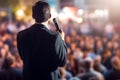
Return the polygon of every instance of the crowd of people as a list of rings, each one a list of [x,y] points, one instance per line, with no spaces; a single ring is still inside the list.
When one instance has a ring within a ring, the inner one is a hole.
[[[67,58],[67,63],[64,69],[65,73],[66,71],[66,77],[69,78],[72,76],[72,77],[78,78],[78,80],[116,80],[120,79],[120,69],[119,71],[120,65],[119,66],[120,60],[120,38],[119,34],[116,30],[116,25],[109,22],[102,24],[98,25],[100,24],[94,22],[94,24],[88,21],[84,21],[83,23],[76,25],[75,25],[76,23],[69,21],[69,27],[68,25],[66,30],[65,28],[66,35],[65,40],[68,47]],[[119,28],[117,25],[117,29]],[[63,74],[64,75],[65,77],[65,74]]]
[[[120,45],[119,26],[113,25],[112,23],[108,22],[99,23],[95,21],[84,21],[81,23],[77,23],[71,20],[67,20],[69,21],[65,24],[62,24],[62,22],[60,22],[61,28],[64,30],[65,34],[65,41],[67,45],[67,61],[66,65],[62,68],[60,68],[61,75],[63,80],[116,80],[120,79]],[[10,22],[2,21],[4,22],[0,22],[0,80],[21,80],[22,70],[23,64],[18,52],[17,47],[16,37],[18,32],[29,27],[30,27],[31,23],[15,22]],[[50,23],[50,28],[54,30],[53,23]]]

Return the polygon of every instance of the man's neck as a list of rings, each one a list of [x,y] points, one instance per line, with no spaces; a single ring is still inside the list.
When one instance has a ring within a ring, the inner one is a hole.
[[[48,22],[49,21],[47,21],[42,23],[36,22],[36,24],[41,24],[45,25],[45,27],[49,29]]]
[[[92,68],[88,69],[86,69],[87,73],[89,71],[95,70]]]
[[[49,30],[48,21],[44,22],[41,24],[45,25]]]

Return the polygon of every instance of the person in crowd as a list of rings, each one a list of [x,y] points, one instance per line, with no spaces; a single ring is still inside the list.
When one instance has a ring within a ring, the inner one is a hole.
[[[102,56],[98,55],[94,58],[94,69],[97,71],[102,73],[102,74],[106,72],[107,70],[107,68],[103,65],[101,63],[102,59],[101,61],[101,57]]]
[[[113,55],[115,55],[118,48],[120,47],[118,41],[114,41],[113,39],[113,52],[112,50]]]
[[[84,67],[86,71],[85,73],[77,75],[79,76],[76,77],[78,77],[82,80],[104,80],[104,78],[102,74],[94,70],[93,66],[94,66],[93,60],[89,58],[88,58],[86,59],[85,59],[84,63]]]
[[[104,74],[105,80],[119,80],[120,78],[120,58],[117,57],[119,56],[114,56],[111,61],[112,67],[113,68],[109,70]]]
[[[61,68],[60,67],[61,79],[62,80],[70,80],[68,79],[72,78],[72,74],[68,71],[66,70],[66,66]]]
[[[102,54],[102,63],[107,69],[111,69],[111,62],[110,61],[112,57],[111,51],[109,49],[105,49]]]
[[[65,40],[67,47],[68,47],[70,48],[71,44],[70,46],[71,42],[71,39],[69,35],[66,35]]]
[[[76,59],[75,59],[73,54],[75,53],[71,52],[69,55],[69,62],[67,63],[67,67],[66,68],[68,72],[69,70],[70,74],[71,72],[74,77],[77,73],[78,69],[78,63]]]
[[[68,80],[82,80],[76,77],[73,77]]]
[[[107,42],[106,47],[108,49],[111,51],[111,55],[112,55],[113,47],[113,42],[111,40]]]
[[[103,45],[101,40],[99,39],[97,39],[95,45],[95,53],[101,55],[102,55],[103,49]]]
[[[76,47],[76,48],[73,55],[75,56],[73,57],[77,60],[79,60],[83,57],[83,53],[82,50],[78,47]]]
[[[22,80],[22,72],[16,68],[14,66],[14,60],[12,56],[7,56],[4,61],[3,65],[2,66],[1,75],[0,73],[1,80]]]
[[[84,48],[83,51],[83,59],[86,59],[88,56],[89,49],[88,48]]]
[[[92,58],[93,60],[96,56],[96,55],[93,48],[89,48],[88,51],[88,57]]]
[[[119,46],[116,50],[115,55],[116,56],[119,58],[120,58],[120,48]]]
[[[23,67],[23,63],[18,53],[16,56],[15,54],[15,62],[16,66],[15,67],[21,70],[22,70]]]

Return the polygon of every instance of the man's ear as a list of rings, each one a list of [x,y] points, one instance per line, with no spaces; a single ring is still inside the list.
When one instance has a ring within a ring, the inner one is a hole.
[[[51,13],[49,17],[50,19],[51,17]]]

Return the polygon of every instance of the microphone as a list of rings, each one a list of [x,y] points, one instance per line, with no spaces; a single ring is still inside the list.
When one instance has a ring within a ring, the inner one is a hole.
[[[61,34],[62,32],[62,31],[59,26],[57,22],[56,18],[53,18],[53,21],[55,26],[58,32],[59,31]]]

